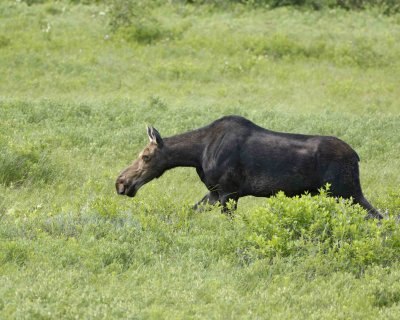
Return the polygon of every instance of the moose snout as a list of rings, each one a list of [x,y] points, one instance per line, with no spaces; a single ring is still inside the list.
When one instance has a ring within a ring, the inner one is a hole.
[[[122,178],[118,178],[116,182],[116,190],[119,195],[124,195],[125,193],[126,188],[124,180]]]
[[[119,184],[118,186],[117,184],[117,193],[120,195],[124,195],[125,191],[125,188],[123,184]]]
[[[136,194],[137,188],[137,184],[123,177],[119,177],[116,182],[116,190],[119,195],[125,195],[131,197],[132,197]]]

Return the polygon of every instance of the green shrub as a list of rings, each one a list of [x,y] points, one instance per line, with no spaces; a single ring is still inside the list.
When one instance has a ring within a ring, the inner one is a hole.
[[[311,7],[315,9],[320,9],[325,7],[330,6],[335,3],[335,0],[255,0],[255,3],[265,4],[269,5],[274,8],[274,7],[287,6],[291,5],[294,6],[306,6]]]
[[[387,14],[392,14],[400,11],[400,4],[398,0],[180,0],[176,1],[191,4],[208,4],[220,7],[226,6],[227,4],[234,3],[240,3],[252,6],[266,6],[272,8],[287,6],[306,7],[318,10],[325,8],[336,8],[334,7],[343,8],[349,10],[356,10],[365,9],[373,7],[377,7],[381,9],[381,11]]]
[[[341,8],[349,10],[360,10],[375,7],[379,8],[383,13],[392,14],[400,12],[400,2],[397,0],[173,0],[173,2],[178,2],[188,4],[203,5],[205,4],[217,7],[225,7],[231,4],[239,3],[251,6],[266,6],[272,8],[287,6],[305,7],[319,10],[325,8]],[[68,0],[73,4],[82,4],[86,5],[95,4],[105,4],[107,5],[111,3],[111,7],[118,9],[118,16],[124,15],[128,17],[132,12],[131,8],[135,8],[134,10],[140,17],[141,9],[137,11],[137,8],[157,5],[170,2],[167,0],[150,1],[136,0],[129,1],[119,0]],[[30,6],[37,4],[41,4],[49,2],[49,0],[20,0]],[[145,18],[148,16],[141,16]]]
[[[132,25],[121,29],[122,32],[126,40],[130,41],[134,41],[145,44],[149,44],[153,42],[162,38],[163,34],[159,23],[156,19],[152,18],[140,18]]]
[[[316,9],[320,9],[330,7],[337,7],[352,10],[357,9],[355,10],[366,9],[372,7],[376,7],[381,8],[384,13],[394,13],[400,11],[400,3],[396,0],[257,0],[253,1],[256,3],[268,4],[272,7],[286,6],[290,5],[297,6],[305,6],[310,7]]]
[[[164,39],[174,39],[180,36],[183,31],[181,28],[170,28],[166,27],[153,15],[152,10],[154,3],[137,0],[133,1],[113,0],[111,1],[110,22],[111,31],[120,35],[126,40],[143,44],[150,44],[156,41]]]
[[[247,228],[247,236],[248,246],[242,251],[248,254],[247,260],[252,257],[273,259],[277,257],[287,257],[296,258],[303,262],[310,262],[314,258],[313,267],[329,262],[328,267],[334,270],[346,270],[361,274],[369,265],[376,265],[387,266],[399,260],[400,248],[400,231],[394,218],[385,220],[379,225],[376,220],[365,220],[366,212],[357,205],[352,205],[350,200],[336,199],[328,196],[324,190],[319,196],[313,197],[309,195],[287,199],[284,194],[280,193],[275,197],[267,200],[267,205],[241,216]]]
[[[400,10],[400,2],[397,0],[336,0],[335,3],[338,6],[347,9],[365,9],[371,7],[378,7],[382,8],[385,13],[392,13],[399,12]]]
[[[115,0],[112,2],[110,16],[111,16],[110,25],[113,32],[119,31],[126,40],[135,41],[142,43],[150,43],[162,37],[161,27],[159,21],[151,15],[151,12],[146,4],[141,1],[131,1]]]

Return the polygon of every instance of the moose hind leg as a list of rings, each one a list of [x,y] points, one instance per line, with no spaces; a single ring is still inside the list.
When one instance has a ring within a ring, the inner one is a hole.
[[[360,182],[359,175],[358,161],[354,160],[346,163],[332,162],[329,165],[324,175],[323,185],[328,182],[331,183],[331,195],[339,197],[348,198],[353,197],[355,203],[359,204],[368,211],[367,218],[373,218],[382,219],[383,217],[380,212],[373,207],[365,198],[363,195]]]
[[[367,210],[368,213],[366,218],[376,218],[380,220],[384,218],[383,217],[382,214],[371,205],[364,196],[362,196],[353,200],[355,201],[353,202],[360,204],[363,208]]]
[[[201,200],[194,205],[193,209],[197,211],[203,211],[207,209],[207,205],[211,206],[219,202],[219,196],[217,192],[211,191],[205,195]]]

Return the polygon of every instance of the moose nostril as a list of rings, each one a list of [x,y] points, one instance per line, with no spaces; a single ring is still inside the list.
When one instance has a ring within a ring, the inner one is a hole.
[[[124,184],[120,183],[118,183],[117,186],[117,192],[119,195],[123,195],[125,191],[125,189]]]

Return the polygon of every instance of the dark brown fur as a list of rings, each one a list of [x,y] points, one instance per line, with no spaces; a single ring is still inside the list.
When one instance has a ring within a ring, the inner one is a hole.
[[[295,196],[307,192],[314,194],[327,183],[331,184],[330,194],[336,197],[351,198],[367,210],[369,217],[382,218],[381,214],[364,198],[359,179],[358,155],[349,145],[335,137],[294,134],[275,132],[260,127],[245,118],[237,116],[226,116],[205,127],[182,134],[163,139],[155,128],[148,128],[150,143],[140,154],[138,158],[118,176],[116,183],[117,192],[122,195],[134,196],[139,188],[149,181],[162,175],[165,171],[178,166],[195,167],[200,178],[209,191],[196,205],[195,209],[208,204],[220,203],[226,212],[229,199],[237,202],[239,198],[247,195],[269,197],[279,191],[284,191],[287,196]]]

